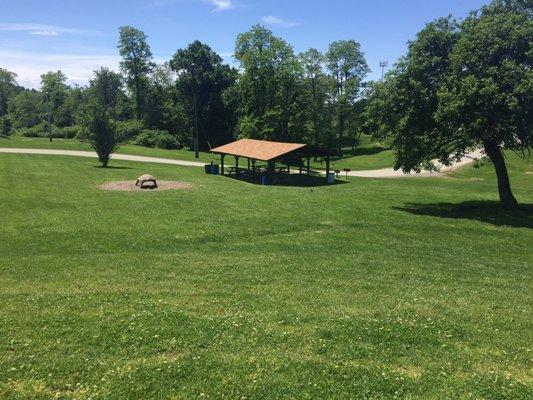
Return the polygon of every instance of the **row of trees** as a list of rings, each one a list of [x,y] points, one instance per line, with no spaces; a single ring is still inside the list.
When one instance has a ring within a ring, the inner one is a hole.
[[[167,63],[155,64],[145,33],[135,28],[126,26],[121,28],[118,48],[122,59],[120,73],[104,68],[98,69],[87,87],[71,87],[66,84],[66,76],[60,71],[43,74],[41,90],[29,90],[17,86],[15,73],[0,69],[0,110],[2,118],[2,134],[22,130],[28,134],[45,132],[52,138],[54,129],[60,134],[62,128],[81,124],[89,106],[96,103],[105,108],[111,119],[118,122],[138,121],[124,124],[129,140],[144,128],[151,130],[141,138],[150,144],[150,134],[171,147],[189,146],[198,152],[229,141],[236,137],[247,137],[289,141],[301,141],[340,150],[345,145],[355,146],[360,133],[361,95],[362,82],[369,70],[359,44],[352,40],[333,42],[324,55],[314,48],[297,55],[289,44],[262,26],[255,26],[248,32],[239,35],[236,41],[235,57],[239,64],[239,70],[224,63],[221,57],[206,44],[196,41],[183,49],[179,49]]]

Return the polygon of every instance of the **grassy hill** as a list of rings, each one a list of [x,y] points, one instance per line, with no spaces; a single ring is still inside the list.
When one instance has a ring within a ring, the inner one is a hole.
[[[531,365],[533,279],[533,166],[509,155],[511,179],[518,199],[526,205],[521,213],[511,215],[499,209],[492,165],[464,168],[445,178],[390,179],[350,179],[348,183],[311,188],[257,186],[218,176],[203,175],[202,169],[115,161],[109,169],[98,168],[95,160],[71,157],[0,154],[0,297],[0,399],[55,398],[89,399],[202,398],[223,399],[307,398],[528,399],[533,388]],[[96,186],[111,180],[133,179],[146,171],[161,179],[178,179],[192,183],[191,190],[160,192],[108,192]]]

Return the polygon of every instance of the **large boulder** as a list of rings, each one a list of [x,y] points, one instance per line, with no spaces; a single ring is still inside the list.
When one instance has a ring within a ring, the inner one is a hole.
[[[144,174],[138,178],[136,182],[136,186],[139,186],[141,189],[146,188],[157,188],[157,183],[156,178],[148,174]]]

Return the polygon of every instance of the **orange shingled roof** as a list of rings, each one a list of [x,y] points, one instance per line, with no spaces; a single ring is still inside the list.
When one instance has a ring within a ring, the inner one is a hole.
[[[250,158],[263,161],[269,161],[307,146],[306,144],[294,143],[275,142],[262,140],[246,139],[242,139],[210,150],[214,153],[219,153]]]

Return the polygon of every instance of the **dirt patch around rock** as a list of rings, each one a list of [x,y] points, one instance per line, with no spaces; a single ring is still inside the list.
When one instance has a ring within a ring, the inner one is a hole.
[[[175,181],[157,180],[157,188],[147,186],[141,189],[140,187],[135,185],[135,181],[118,181],[108,182],[98,186],[99,188],[104,190],[119,191],[132,191],[151,192],[156,191],[177,190],[191,189],[192,185],[188,183],[179,181]]]

